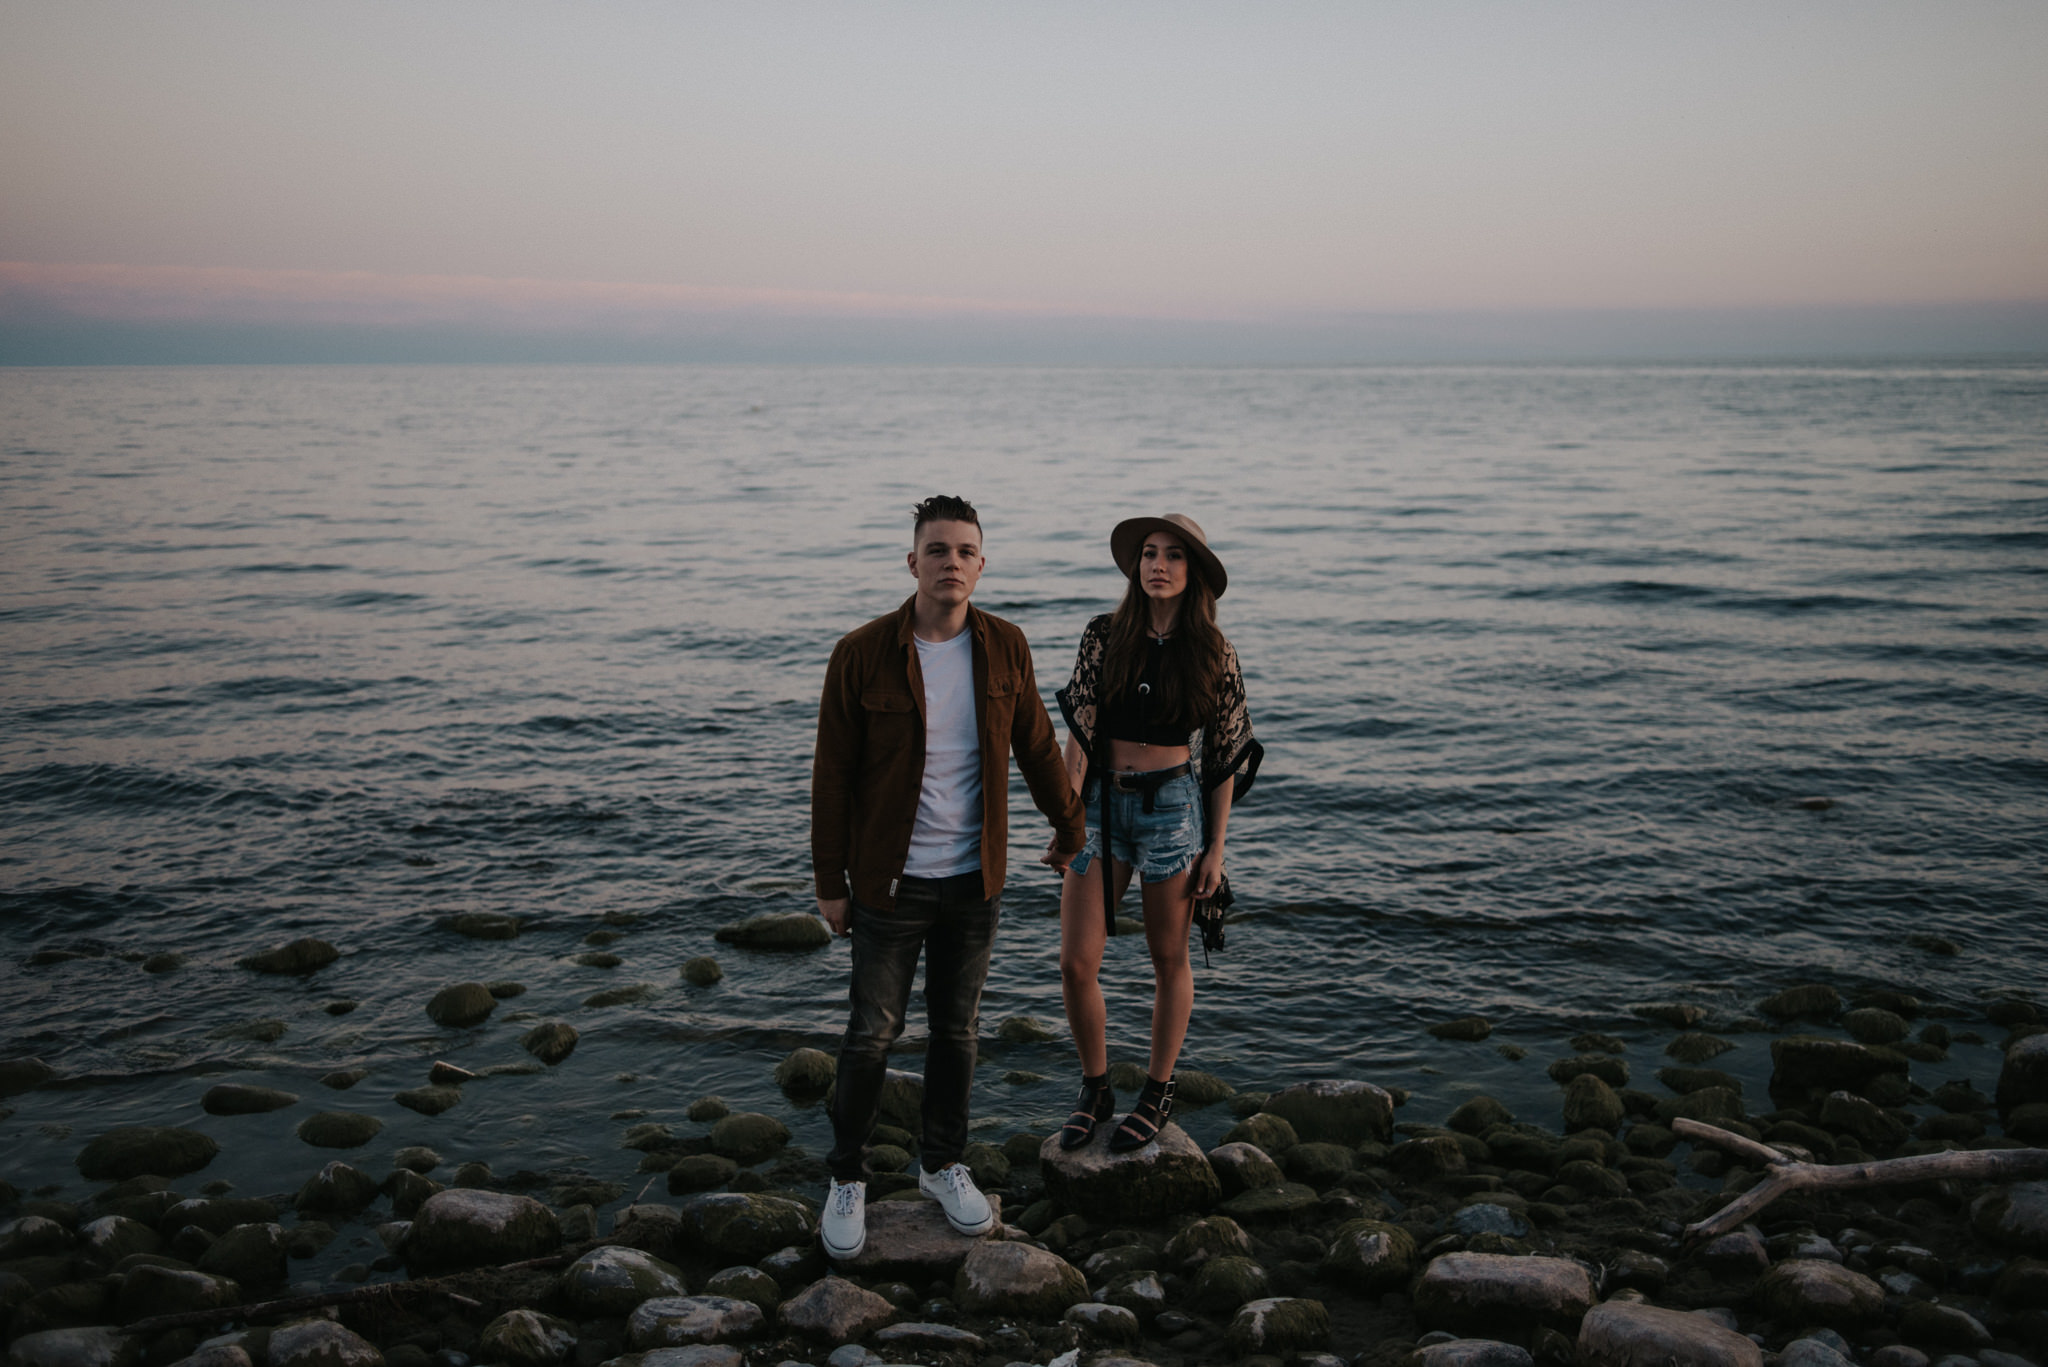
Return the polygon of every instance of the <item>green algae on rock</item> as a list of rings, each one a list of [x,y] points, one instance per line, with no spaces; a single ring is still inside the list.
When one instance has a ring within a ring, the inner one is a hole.
[[[275,975],[294,975],[311,973],[335,961],[340,953],[333,944],[307,936],[275,948],[245,957],[238,961],[240,967],[259,973]]]
[[[220,1151],[218,1143],[210,1137],[181,1127],[125,1126],[110,1130],[90,1141],[74,1162],[82,1176],[90,1180],[117,1181],[149,1174],[166,1177],[178,1176],[206,1168]]]

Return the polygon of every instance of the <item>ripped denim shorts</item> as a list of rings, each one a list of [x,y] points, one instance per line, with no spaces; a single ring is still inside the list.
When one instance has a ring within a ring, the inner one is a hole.
[[[1160,883],[1192,867],[1203,850],[1200,794],[1194,775],[1184,773],[1160,785],[1153,794],[1150,812],[1145,811],[1144,794],[1099,783],[1091,784],[1093,795],[1087,806],[1087,841],[1070,866],[1075,874],[1087,873],[1101,850],[1102,803],[1106,795],[1110,803],[1112,857],[1136,869],[1142,883]]]

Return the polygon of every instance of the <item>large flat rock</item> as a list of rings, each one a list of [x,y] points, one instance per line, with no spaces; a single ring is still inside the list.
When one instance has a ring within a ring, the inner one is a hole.
[[[1113,1125],[1099,1125],[1089,1144],[1071,1151],[1061,1149],[1057,1134],[1048,1137],[1040,1147],[1040,1166],[1048,1195],[1071,1211],[1084,1212],[1092,1224],[1144,1220],[1209,1209],[1221,1196],[1221,1184],[1202,1149],[1178,1126],[1169,1122],[1153,1141],[1129,1153],[1115,1154],[1108,1147]]]
[[[834,1261],[841,1271],[865,1278],[904,1280],[921,1287],[936,1279],[952,1279],[973,1249],[991,1235],[967,1236],[954,1232],[937,1202],[929,1200],[910,1201],[892,1200],[869,1203],[866,1208],[867,1243],[857,1258]],[[991,1193],[987,1198],[1000,1229],[1001,1197]]]
[[[1591,1309],[1581,1322],[1577,1351],[1581,1367],[1762,1367],[1762,1349],[1747,1337],[1698,1314],[1642,1304],[1609,1301]]]
[[[1595,1299],[1591,1273],[1581,1264],[1565,1258],[1460,1252],[1441,1255],[1432,1261],[1414,1289],[1415,1316],[1424,1326],[1462,1332],[1509,1331],[1523,1334],[1539,1326],[1574,1330]]]

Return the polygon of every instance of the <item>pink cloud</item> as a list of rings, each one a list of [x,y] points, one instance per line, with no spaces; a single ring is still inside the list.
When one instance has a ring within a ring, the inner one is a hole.
[[[55,315],[100,321],[275,323],[389,326],[456,325],[537,329],[594,327],[656,330],[684,319],[719,315],[872,318],[941,318],[949,316],[1073,317],[1090,311],[1010,301],[945,297],[495,277],[107,264],[61,264],[0,261],[0,318]]]

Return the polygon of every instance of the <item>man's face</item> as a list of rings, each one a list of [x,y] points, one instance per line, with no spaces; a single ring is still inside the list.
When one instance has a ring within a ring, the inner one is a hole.
[[[974,591],[985,564],[981,549],[981,530],[972,522],[936,520],[925,523],[916,531],[916,543],[908,558],[909,567],[917,581],[919,594],[936,605],[949,608],[966,603]]]

